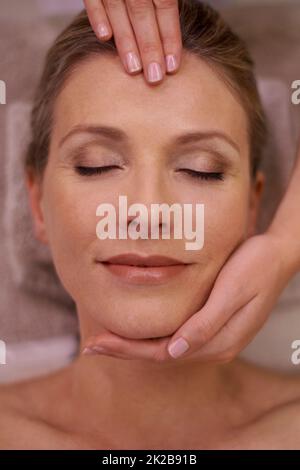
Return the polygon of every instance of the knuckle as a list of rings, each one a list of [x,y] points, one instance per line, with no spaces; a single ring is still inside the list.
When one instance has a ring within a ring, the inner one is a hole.
[[[160,350],[156,352],[154,353],[156,354],[154,354],[152,359],[157,363],[161,363],[165,361],[165,354]]]
[[[146,41],[141,44],[141,52],[144,54],[157,54],[159,51],[158,44],[152,41]]]
[[[178,0],[155,0],[155,4],[158,9],[167,9],[177,7]]]
[[[175,49],[179,48],[180,42],[176,34],[171,32],[169,33],[164,33],[163,36],[163,41],[165,46],[168,47],[168,46],[173,48],[171,49],[177,48]]]
[[[203,319],[199,320],[196,326],[196,333],[201,342],[205,343],[206,342],[211,338],[213,331],[213,325],[210,319],[208,318],[201,318]]]
[[[122,2],[122,0],[103,0],[103,3],[106,8],[110,10],[112,10],[116,8],[119,8]]]
[[[132,14],[138,17],[142,16],[143,18],[148,12],[152,2],[150,4],[149,0],[127,0],[127,4]]]
[[[232,329],[230,320],[229,319],[222,327],[222,333],[226,338],[226,340],[228,344],[232,344],[235,340],[236,333]]]
[[[114,37],[118,50],[124,54],[127,52],[131,51],[134,47],[134,40],[131,34],[126,32],[120,32],[119,34],[117,33],[114,34]]]
[[[87,7],[88,13],[91,17],[95,17],[101,13],[100,8],[97,6],[96,6],[92,5],[94,6],[89,6]]]
[[[219,356],[219,361],[222,363],[229,363],[233,361],[236,355],[236,351],[232,348],[230,348],[222,352]]]

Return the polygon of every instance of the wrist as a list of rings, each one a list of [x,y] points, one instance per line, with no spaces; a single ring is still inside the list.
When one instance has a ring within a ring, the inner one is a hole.
[[[286,275],[290,278],[300,271],[300,241],[285,231],[279,230],[276,226],[272,225],[267,229],[267,234],[272,237],[277,247],[278,254],[279,254],[283,270]]]

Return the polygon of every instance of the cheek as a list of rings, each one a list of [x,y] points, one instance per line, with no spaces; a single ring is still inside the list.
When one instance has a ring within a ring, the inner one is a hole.
[[[248,171],[241,171],[235,176],[228,177],[226,181],[221,183],[199,183],[199,186],[193,185],[186,186],[178,195],[177,201],[183,204],[188,203],[193,205],[193,227],[196,228],[195,221],[195,209],[196,204],[204,204],[204,226],[205,242],[204,247],[213,241],[218,242],[223,240],[226,244],[231,244],[240,240],[246,233],[250,211],[250,201],[249,196],[250,192],[250,182],[248,176]]]
[[[44,202],[44,212],[47,235],[55,264],[65,264],[70,270],[82,261],[82,256],[88,248],[91,243],[96,239],[96,208],[102,195],[95,191],[91,191],[85,186],[74,182],[73,177],[55,177],[50,175],[45,181]]]
[[[235,192],[232,187],[230,192],[225,191],[212,201],[208,201],[205,205],[205,246],[209,257],[215,260],[217,264],[221,267],[231,253],[247,236],[247,232],[249,213],[249,203],[247,186],[240,188],[237,187]]]

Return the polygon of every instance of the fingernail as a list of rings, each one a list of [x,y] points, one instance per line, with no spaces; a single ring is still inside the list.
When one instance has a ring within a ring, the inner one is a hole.
[[[105,352],[105,348],[104,348],[100,346],[94,346],[90,347],[85,347],[82,352],[82,354],[86,355],[90,355],[94,354],[101,353]]]
[[[92,347],[93,351],[97,353],[102,353],[107,351],[104,347],[98,346],[96,345]]]
[[[94,350],[93,352],[92,348],[88,347],[85,347],[82,352],[82,354],[87,355],[94,354]]]
[[[98,25],[97,29],[98,33],[101,38],[104,38],[109,36],[109,31],[107,26],[105,25],[107,24],[101,24],[99,25]]]
[[[170,72],[171,72],[177,69],[177,61],[175,56],[171,54],[166,56],[166,63],[167,71]]]
[[[187,341],[184,338],[180,337],[175,342],[170,345],[169,344],[168,350],[169,354],[174,358],[176,358],[180,356],[189,349],[189,345]]]
[[[153,62],[149,64],[148,69],[148,80],[151,82],[156,82],[161,80],[162,78],[162,70],[160,64],[156,62]]]
[[[125,57],[126,57],[126,61],[129,72],[135,72],[141,70],[142,68],[140,61],[137,55],[133,52],[128,52]]]

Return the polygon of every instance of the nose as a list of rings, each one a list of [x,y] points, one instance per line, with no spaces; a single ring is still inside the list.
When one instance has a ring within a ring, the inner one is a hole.
[[[161,212],[154,214],[155,212],[151,204],[148,208],[145,204],[144,208],[138,208],[136,204],[136,206],[131,206],[131,211],[127,218],[127,231],[130,227],[138,232],[142,231],[146,238],[156,238],[155,232],[160,239],[163,233],[168,233],[168,224],[164,218],[164,221]],[[171,231],[172,229],[171,225],[172,221],[170,221],[170,226],[169,230]]]
[[[127,230],[130,226],[140,231],[137,225],[143,224],[143,232],[146,233],[147,238],[153,238],[153,233],[157,233],[160,239],[163,233],[173,233],[174,222],[172,212],[170,210],[170,216],[165,212],[165,218],[162,211],[169,211],[171,205],[175,202],[172,197],[171,190],[164,177],[162,171],[159,172],[158,169],[146,171],[145,169],[135,176],[135,184],[129,187],[128,191],[127,200],[128,209],[127,214]]]

